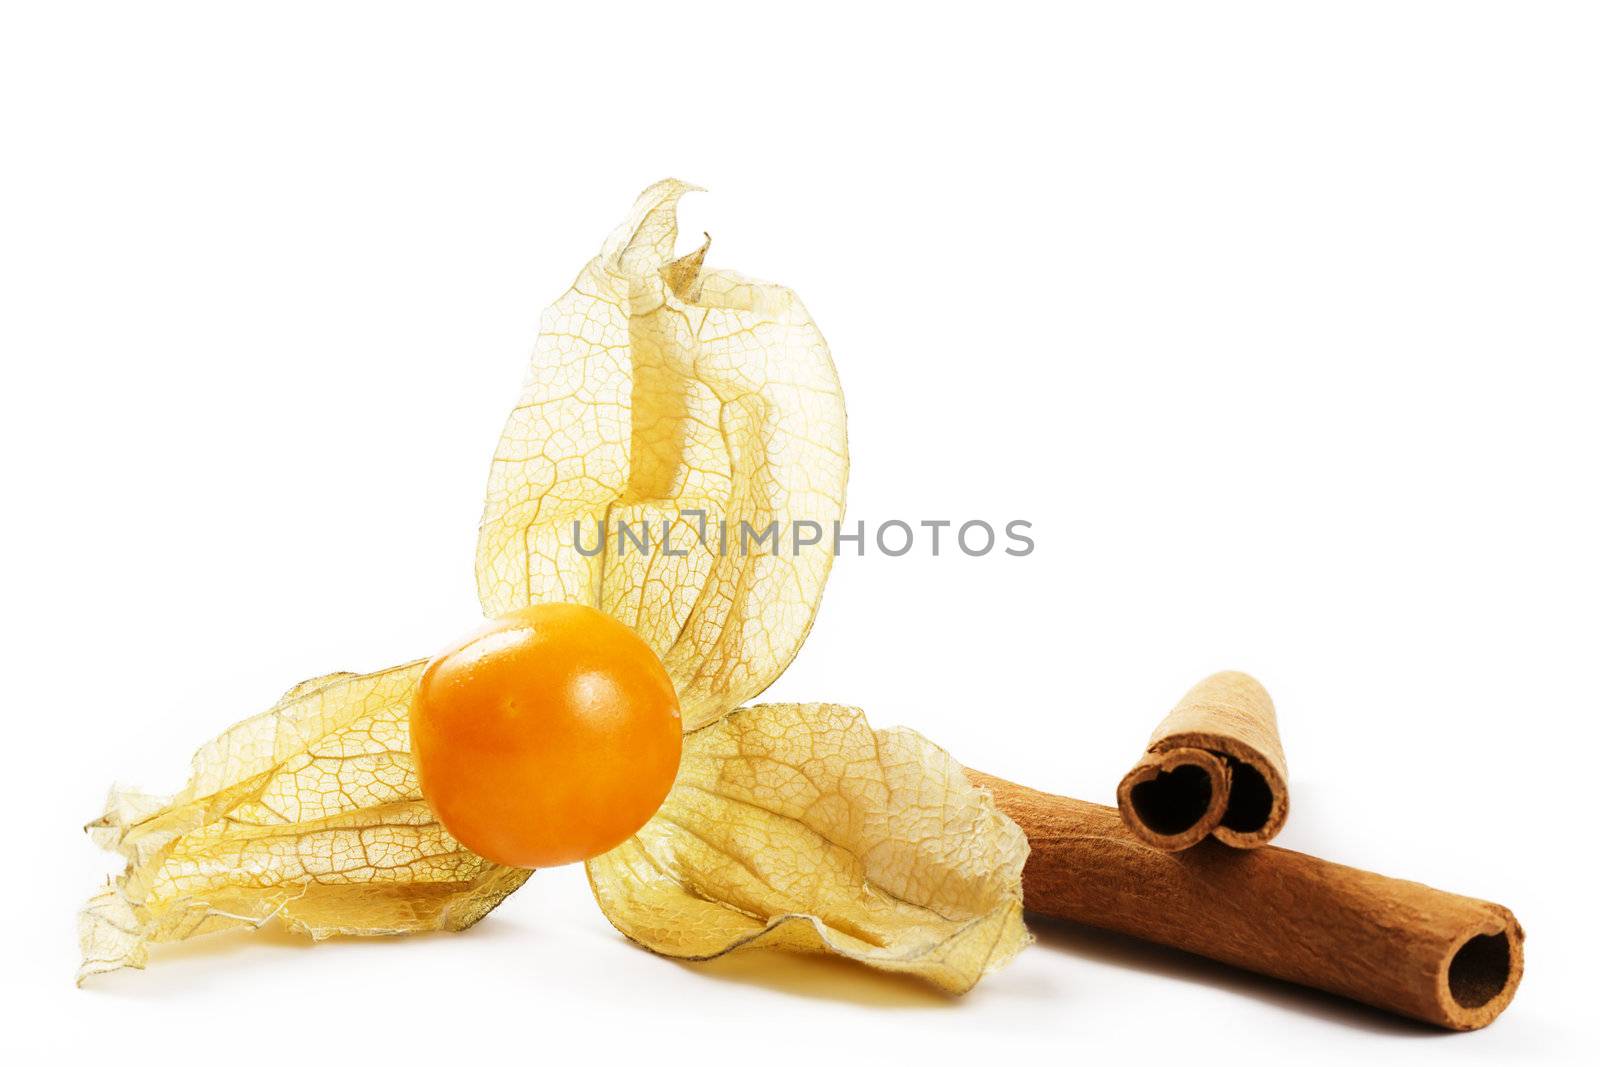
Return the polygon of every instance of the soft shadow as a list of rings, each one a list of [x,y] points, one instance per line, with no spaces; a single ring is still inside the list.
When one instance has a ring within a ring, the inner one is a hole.
[[[291,932],[275,920],[255,930],[243,927],[176,943],[151,945],[146,969],[129,968],[91,977],[81,987],[82,992],[131,999],[155,999],[215,985],[221,975],[245,969],[300,964],[297,954],[305,952],[383,952],[399,950],[417,940],[443,937],[482,940],[527,939],[528,929],[506,921],[483,922],[465,931],[453,933],[433,932],[387,937],[336,937],[320,942]]]
[[[1175,949],[1115,933],[1029,913],[1029,927],[1041,947],[1095,962],[1110,964],[1161,977],[1201,983],[1242,995],[1284,1010],[1370,1032],[1400,1037],[1439,1038],[1452,1036],[1453,1032],[1395,1015],[1328,993],[1267,977]]]
[[[676,961],[687,974],[715,981],[754,985],[789,995],[853,1003],[878,1008],[919,1009],[951,1008],[959,999],[943,993],[922,980],[909,976],[871,969],[841,957],[792,953],[749,947],[705,962]]]

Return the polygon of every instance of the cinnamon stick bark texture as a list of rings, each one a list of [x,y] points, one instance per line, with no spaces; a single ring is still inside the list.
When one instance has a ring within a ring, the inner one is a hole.
[[[1512,999],[1522,974],[1524,933],[1512,913],[1502,906],[1339,865],[1278,847],[1236,851],[1211,840],[1181,853],[1151,849],[1129,831],[1115,809],[1037,791],[971,770],[968,778],[992,792],[999,807],[1023,828],[1032,849],[1022,877],[1026,909],[1139,937],[1278,978],[1329,991],[1398,1014],[1458,1030],[1478,1029],[1493,1021]]]
[[[1168,851],[1189,848],[1209,834],[1236,848],[1261,847],[1279,832],[1288,814],[1287,774],[1273,703],[1264,688],[1246,673],[1228,671],[1211,675],[1192,688],[1152,733],[1145,756],[1123,777],[1117,792],[1119,809],[1130,831],[1150,846]]]

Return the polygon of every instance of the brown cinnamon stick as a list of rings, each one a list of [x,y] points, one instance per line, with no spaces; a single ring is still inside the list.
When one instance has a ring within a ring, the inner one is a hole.
[[[1287,773],[1272,700],[1257,680],[1242,672],[1228,671],[1211,675],[1193,687],[1162,721],[1148,741],[1146,754],[1124,777],[1117,791],[1119,811],[1131,832],[1150,846],[1168,851],[1190,848],[1209,834],[1236,848],[1261,847],[1279,832],[1288,814]]]
[[[1386,1010],[1457,1030],[1478,1029],[1493,1021],[1512,999],[1523,972],[1523,931],[1512,913],[1502,906],[1363,871],[1276,847],[1236,851],[1211,840],[1178,854],[1142,844],[1111,808],[1043,793],[971,770],[969,778],[992,791],[1000,808],[1023,828],[1032,849],[1023,874],[1024,904],[1029,910],[1143,938],[1271,976],[1333,992]]]

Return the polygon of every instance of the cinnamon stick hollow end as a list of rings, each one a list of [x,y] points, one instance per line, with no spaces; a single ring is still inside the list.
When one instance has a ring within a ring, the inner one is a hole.
[[[1211,833],[1224,843],[1237,848],[1254,848],[1268,843],[1281,829],[1288,816],[1287,772],[1273,701],[1258,681],[1243,672],[1226,671],[1208,676],[1190,690],[1154,731],[1147,746],[1147,757],[1175,751],[1202,750],[1223,760],[1229,770],[1225,808]],[[1119,805],[1126,823],[1142,840],[1151,841],[1139,830],[1142,817],[1137,805],[1124,803],[1119,789]]]
[[[1508,1006],[1516,991],[1523,973],[1524,932],[1513,914],[1506,907],[1487,905],[1489,912],[1478,929],[1462,931],[1440,970],[1434,1002],[1443,1014],[1442,1024],[1456,1030],[1476,1030],[1488,1025]]]
[[[1130,831],[1150,846],[1167,852],[1189,848],[1217,829],[1229,805],[1231,771],[1226,760],[1200,748],[1180,747],[1146,754],[1123,778],[1117,789],[1118,806]]]

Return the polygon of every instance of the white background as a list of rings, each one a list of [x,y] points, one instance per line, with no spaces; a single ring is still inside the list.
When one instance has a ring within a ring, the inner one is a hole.
[[[6,1045],[80,1050],[93,1062],[384,1063],[623,1054],[645,1063],[702,1055],[759,1062],[817,1055],[998,1063],[1029,1054],[1094,1065],[1141,1042],[1197,1060],[1479,1061],[1575,1055],[1593,1003],[1592,859],[1569,843],[1591,840],[1600,526],[1596,507],[1600,43],[1593,7],[1560,4],[1100,5],[1027,9],[994,3],[890,12],[863,5],[444,6],[8,4],[0,28],[5,640],[3,962]],[[374,668],[429,652],[475,622],[471,556],[486,461],[522,377],[539,318],[646,184],[672,174],[710,187],[684,204],[685,241],[711,230],[713,263],[793,285],[829,337],[849,398],[852,518],[1033,520],[1035,555],[841,559],[808,645],[769,697],[858,703],[880,724],[910,723],[973,765],[1056,791],[1106,802],[1152,726],[1192,681],[1223,666],[1255,672],[1278,701],[1295,803],[1280,844],[1512,905],[1530,933],[1521,995],[1487,1032],[1456,1037],[1134,941],[1041,924],[1038,945],[959,1002],[833,961],[749,955],[705,966],[673,965],[628,945],[601,919],[576,869],[546,871],[470,934],[307,947],[279,933],[217,938],[75,991],[74,909],[113,866],[79,832],[112,780],[174,790],[194,746],[308,675]]]

